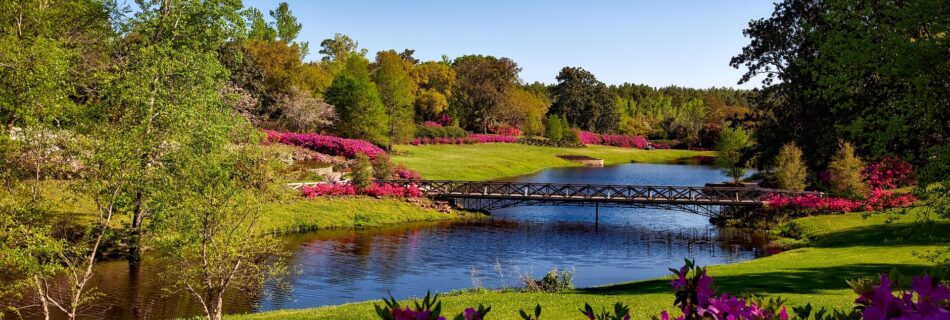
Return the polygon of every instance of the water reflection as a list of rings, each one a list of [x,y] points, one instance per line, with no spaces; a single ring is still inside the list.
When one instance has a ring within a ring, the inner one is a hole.
[[[684,257],[695,258],[701,264],[721,264],[751,259],[761,254],[765,236],[743,230],[719,230],[710,225],[705,217],[681,212],[646,209],[600,208],[599,223],[595,228],[593,208],[555,207],[522,207],[497,210],[489,220],[408,224],[368,230],[333,230],[286,236],[287,248],[293,252],[291,264],[298,271],[288,277],[293,289],[270,286],[268,295],[255,294],[249,297],[233,294],[228,299],[228,312],[244,312],[309,307],[377,299],[391,294],[398,298],[421,295],[428,291],[447,291],[473,287],[473,273],[482,286],[495,288],[518,285],[519,274],[530,273],[540,277],[554,266],[576,270],[575,285],[583,287],[662,276],[668,273],[667,268],[681,263]],[[199,315],[198,306],[185,292],[164,292],[167,283],[161,276],[162,265],[147,259],[137,274],[132,276],[125,261],[104,262],[97,266],[96,286],[106,294],[84,318],[140,318],[160,319]],[[548,170],[538,174],[513,179],[519,181],[654,185],[699,185],[727,180],[718,170],[701,166],[630,164],[604,168],[573,168]]]

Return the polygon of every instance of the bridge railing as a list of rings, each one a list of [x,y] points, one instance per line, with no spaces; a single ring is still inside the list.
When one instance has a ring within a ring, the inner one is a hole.
[[[666,203],[696,203],[759,204],[766,197],[773,194],[796,195],[809,193],[777,189],[738,187],[692,187],[637,185],[609,185],[514,182],[432,180],[384,180],[377,183],[405,186],[414,185],[430,196],[462,198],[548,199],[557,200],[598,201],[628,201]]]

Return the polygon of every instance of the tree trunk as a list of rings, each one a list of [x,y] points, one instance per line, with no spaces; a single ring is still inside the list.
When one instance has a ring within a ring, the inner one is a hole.
[[[38,276],[34,276],[34,284],[36,287],[37,293],[39,297],[42,311],[44,316],[44,320],[50,320],[49,306],[47,300],[47,294],[43,286],[42,282]]]
[[[137,267],[141,259],[141,248],[142,222],[144,213],[143,211],[144,207],[142,202],[144,197],[143,192],[137,191],[135,198],[135,206],[133,210],[133,214],[128,239],[128,246],[127,259],[129,264],[130,270]]]

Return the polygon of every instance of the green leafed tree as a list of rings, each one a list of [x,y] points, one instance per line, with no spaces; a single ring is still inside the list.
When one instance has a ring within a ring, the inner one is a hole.
[[[564,67],[557,76],[558,83],[551,91],[554,101],[549,112],[562,115],[572,125],[582,129],[605,133],[615,131],[620,118],[620,112],[614,102],[614,97],[605,84],[599,81],[589,72],[581,68]]]
[[[372,76],[379,94],[380,99],[385,108],[387,129],[387,134],[390,145],[400,143],[407,143],[413,136],[413,131],[415,127],[413,124],[414,114],[413,102],[415,101],[415,84],[409,73],[411,66],[394,50],[377,52]]]
[[[775,177],[778,187],[782,189],[798,191],[803,191],[806,185],[807,171],[807,167],[804,162],[802,150],[793,143],[788,143],[781,148],[775,160]]]
[[[347,137],[367,140],[379,145],[388,145],[386,112],[375,85],[371,80],[368,69],[368,62],[361,56],[357,55],[348,59],[346,69],[341,74],[336,76],[325,94],[326,101],[335,107],[337,117],[336,130],[338,134]]]
[[[545,121],[545,136],[551,141],[557,143],[563,140],[562,120],[559,116],[555,115],[548,115]]]
[[[716,145],[716,150],[715,165],[723,170],[724,174],[733,179],[733,183],[738,183],[744,175],[746,166],[743,160],[743,151],[751,146],[751,141],[748,133],[743,127],[736,127],[734,128],[727,128],[723,129]]]
[[[456,58],[452,64],[457,74],[457,82],[452,98],[456,116],[461,121],[465,121],[461,125],[471,130],[487,132],[491,126],[495,124],[505,110],[502,106],[508,89],[518,84],[518,74],[521,70],[513,60],[506,58],[497,58],[492,56],[468,55]]]

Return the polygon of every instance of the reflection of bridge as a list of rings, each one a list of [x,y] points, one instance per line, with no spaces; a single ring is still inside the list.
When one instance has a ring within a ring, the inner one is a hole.
[[[486,211],[496,209],[519,206],[576,206],[653,208],[683,211],[711,217],[720,216],[726,208],[757,207],[762,205],[766,197],[773,194],[799,195],[805,192],[749,187],[711,187],[614,185],[539,183],[430,180],[411,181],[403,180],[387,180],[380,183],[407,187],[413,185],[417,186],[423,193],[433,198],[452,201],[458,206],[466,209]]]

